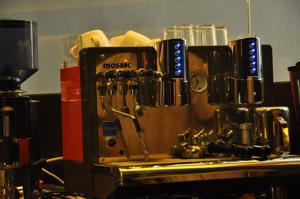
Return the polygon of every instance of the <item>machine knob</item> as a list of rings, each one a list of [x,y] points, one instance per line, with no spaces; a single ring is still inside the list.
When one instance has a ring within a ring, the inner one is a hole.
[[[114,137],[107,137],[106,139],[105,137],[105,142],[108,147],[112,147],[116,146],[117,141],[116,140]]]

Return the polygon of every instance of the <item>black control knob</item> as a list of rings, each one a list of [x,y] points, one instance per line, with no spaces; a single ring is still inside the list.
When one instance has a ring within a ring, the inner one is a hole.
[[[112,147],[116,146],[117,141],[116,140],[114,137],[109,137],[105,139],[105,141],[108,147]]]

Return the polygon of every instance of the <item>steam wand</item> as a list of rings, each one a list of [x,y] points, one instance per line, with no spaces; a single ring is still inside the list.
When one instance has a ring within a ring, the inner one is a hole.
[[[110,95],[109,102],[109,107],[110,111],[121,116],[123,116],[132,119],[133,122],[137,133],[139,137],[143,151],[144,155],[144,160],[147,161],[149,160],[149,152],[148,147],[143,136],[143,134],[142,129],[138,120],[135,116],[132,115],[118,110],[113,107],[112,103],[113,95]]]

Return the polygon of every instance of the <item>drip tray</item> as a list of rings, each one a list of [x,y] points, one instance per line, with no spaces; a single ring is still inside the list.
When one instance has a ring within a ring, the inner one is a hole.
[[[286,158],[278,158],[264,161],[256,159],[248,160],[240,160],[230,157],[215,157],[200,159],[177,159],[171,158],[171,156],[158,154],[160,155],[152,155],[150,160],[146,162],[144,161],[142,156],[131,157],[130,162],[124,158],[109,158],[105,159],[99,164],[94,164],[93,169],[93,181],[95,190],[103,190],[97,194],[102,197],[106,196],[120,188],[125,189],[130,187],[141,186],[158,185],[162,184],[173,185],[177,183],[208,181],[232,180],[250,178],[275,177],[282,177],[287,176],[300,175],[300,157],[294,156]],[[98,189],[98,187],[103,187],[104,185],[107,189]]]
[[[121,167],[144,166],[163,165],[185,164],[194,163],[209,163],[214,162],[231,161],[238,160],[237,158],[233,157],[226,157],[222,156],[216,157],[211,157],[195,159],[185,159],[173,158],[172,156],[165,154],[156,154],[154,155],[150,155],[150,159],[148,161],[144,161],[143,156],[133,156],[129,159],[128,159],[121,157],[111,157],[103,159],[100,159],[99,162],[104,165],[107,165]]]

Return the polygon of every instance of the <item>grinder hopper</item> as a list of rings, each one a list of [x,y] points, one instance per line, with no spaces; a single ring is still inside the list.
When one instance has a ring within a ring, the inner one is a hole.
[[[31,21],[15,20],[0,20],[0,42],[1,46],[0,51],[0,89],[5,91],[10,90],[15,90],[20,88],[20,84],[28,78],[34,73],[38,70],[38,62],[37,33],[37,24]]]

